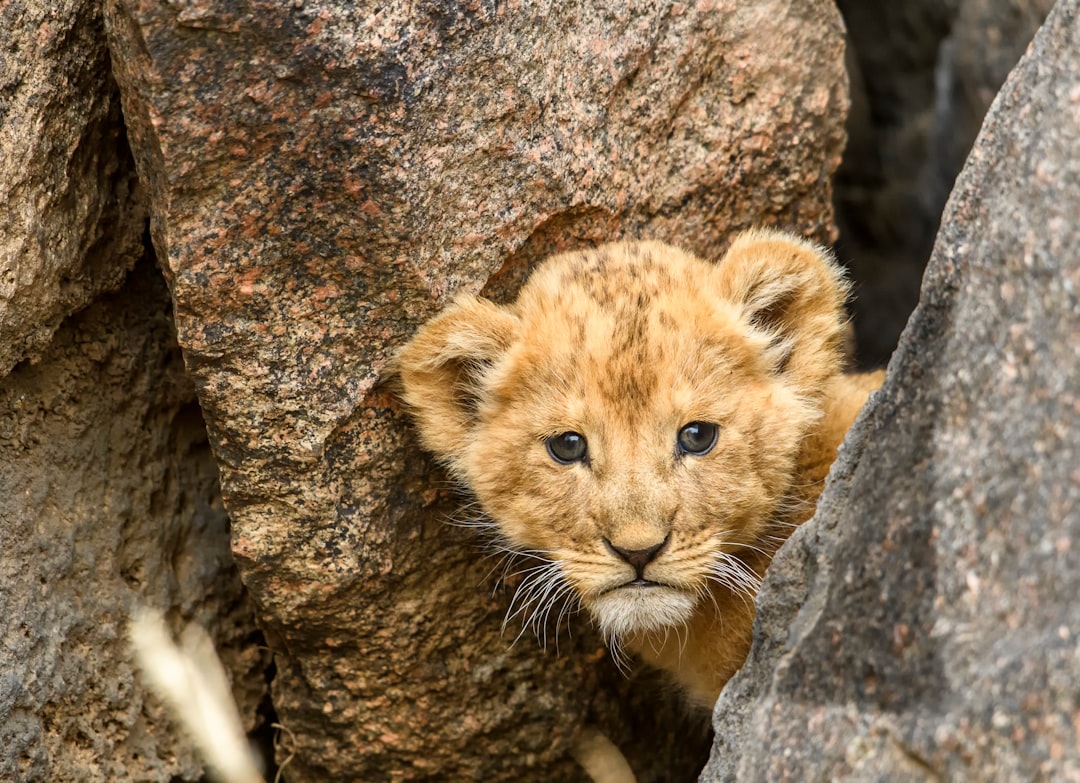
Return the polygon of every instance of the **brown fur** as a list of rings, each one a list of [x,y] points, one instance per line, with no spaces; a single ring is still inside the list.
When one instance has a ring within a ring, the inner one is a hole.
[[[793,529],[810,516],[837,447],[879,376],[843,376],[846,284],[839,269],[825,254],[805,241],[775,232],[749,232],[737,238],[721,262],[713,265],[660,242],[628,242],[552,257],[539,268],[511,306],[463,295],[419,332],[397,357],[405,401],[413,410],[423,442],[474,495],[509,545],[552,562],[522,598],[542,603],[571,595],[593,615],[617,654],[623,646],[673,675],[697,704],[710,705],[749,652],[756,590],[772,555]],[[719,424],[718,441],[706,455],[680,454],[675,444],[681,427],[699,421]],[[570,430],[587,439],[588,460],[561,465],[548,454],[544,439]],[[646,550],[667,541],[641,572],[648,585],[630,585],[636,570],[612,549]]]

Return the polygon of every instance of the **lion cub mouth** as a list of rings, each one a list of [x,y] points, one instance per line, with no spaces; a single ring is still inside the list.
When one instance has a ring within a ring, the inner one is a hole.
[[[696,596],[686,590],[666,584],[640,578],[609,588],[596,596],[583,602],[598,624],[602,632],[609,641],[616,640],[684,625],[690,618],[697,604]]]
[[[673,586],[656,581],[643,578],[636,578],[629,581],[613,585],[599,592],[601,596],[615,591],[632,588],[665,587],[671,587]]]

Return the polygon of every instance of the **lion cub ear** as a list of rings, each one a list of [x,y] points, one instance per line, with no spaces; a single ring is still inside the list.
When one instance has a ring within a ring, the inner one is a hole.
[[[512,344],[518,329],[518,319],[510,311],[487,300],[469,295],[461,295],[442,313],[424,325],[396,357],[393,368],[399,377],[404,401],[412,411],[425,447],[452,465],[468,439],[468,432],[474,425],[478,411],[490,391],[485,382],[488,371]]]
[[[828,378],[842,370],[845,333],[847,318],[844,306],[849,290],[843,271],[827,252],[800,238],[778,231],[748,231],[737,237],[719,264],[724,297],[741,306],[747,324],[765,340],[764,355],[773,372],[784,377],[802,393],[817,396]]]

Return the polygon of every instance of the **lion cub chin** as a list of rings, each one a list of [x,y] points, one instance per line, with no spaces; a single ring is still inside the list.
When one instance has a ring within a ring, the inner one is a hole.
[[[465,294],[424,327],[397,357],[404,399],[413,412],[423,442],[475,496],[505,544],[548,562],[529,571],[517,594],[542,619],[556,600],[578,601],[591,614],[617,655],[625,647],[668,672],[700,705],[710,705],[749,652],[755,597],[769,560],[795,527],[810,516],[837,446],[881,374],[850,376],[842,374],[847,286],[840,269],[824,252],[798,237],[756,230],[740,235],[716,265],[659,242],[624,242],[550,258],[537,269],[514,303],[505,307]]]

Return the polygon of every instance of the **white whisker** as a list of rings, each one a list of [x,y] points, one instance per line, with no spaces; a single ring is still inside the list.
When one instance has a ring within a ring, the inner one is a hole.
[[[532,631],[542,647],[546,649],[548,640],[548,631],[552,610],[557,606],[561,607],[554,626],[554,640],[557,648],[559,627],[561,620],[574,598],[576,591],[565,577],[563,562],[549,559],[546,553],[527,552],[531,558],[541,560],[540,564],[519,570],[512,575],[523,577],[514,592],[502,624],[503,632],[513,620],[520,617],[521,627],[511,644],[516,644],[527,631]]]
[[[679,658],[681,659],[686,649],[690,635],[688,623],[685,622],[679,625],[673,627],[674,628],[679,645]]]
[[[625,677],[629,677],[631,669],[630,664],[630,660],[622,648],[620,640],[614,635],[610,635],[606,639],[612,659],[618,669]]]
[[[715,583],[739,596],[747,606],[752,608],[753,603],[761,586],[761,576],[754,571],[743,561],[737,557],[728,553],[719,551],[714,554],[714,559],[707,570],[709,578]]]

